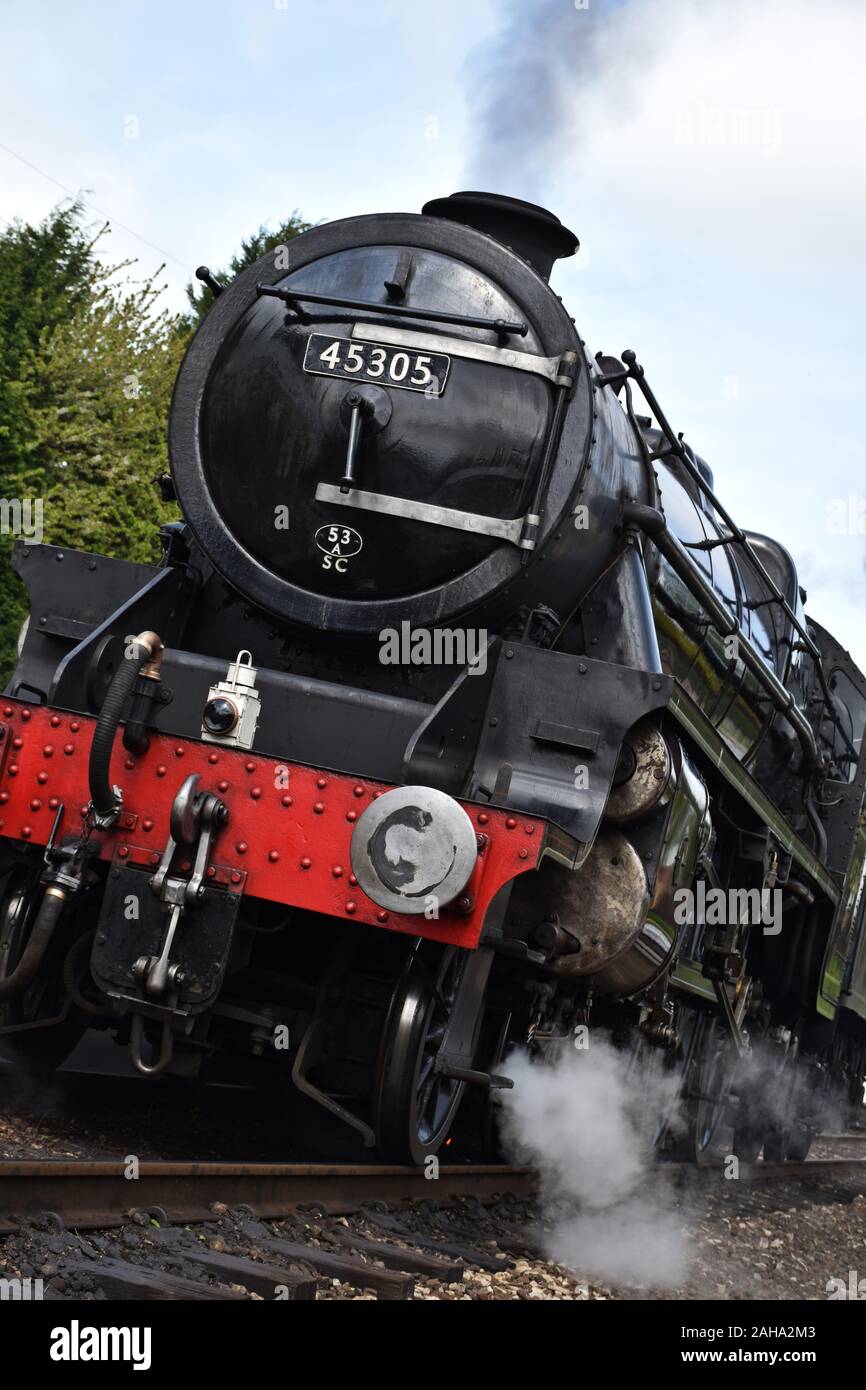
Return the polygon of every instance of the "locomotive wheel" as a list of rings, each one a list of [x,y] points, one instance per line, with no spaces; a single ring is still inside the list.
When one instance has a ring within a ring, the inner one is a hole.
[[[674,1137],[671,1155],[680,1161],[700,1163],[710,1151],[726,1114],[730,1084],[729,1052],[726,1034],[716,1018],[710,1015],[700,1015],[694,1023],[695,1035],[691,1048],[684,1090],[684,1131]]]
[[[805,1161],[818,1130],[807,1123],[801,1122],[793,1126],[789,1136],[787,1151],[787,1159],[796,1162]]]
[[[756,1056],[762,1065],[758,1073],[746,1078],[740,1089],[740,1120],[734,1131],[734,1152],[742,1162],[756,1163],[762,1149],[767,1162],[783,1162],[803,1147],[804,1137],[799,1134],[800,1121],[789,1122],[779,1117],[794,1111],[797,1074],[796,1065],[796,1043],[793,1055],[776,1056],[759,1041],[756,1045]],[[808,1153],[811,1137],[803,1150]]]
[[[509,1161],[503,1144],[501,1091],[469,1086],[462,1102],[455,1135],[461,1157],[470,1156],[478,1162],[503,1163]],[[484,1011],[476,1052],[475,1066],[479,1070],[496,1074],[508,1072],[507,1058],[515,1048],[516,1040],[512,1011],[508,1007],[488,1003]]]
[[[753,1121],[748,1121],[736,1127],[734,1132],[733,1149],[734,1153],[739,1160],[747,1164],[752,1164],[757,1161],[764,1143],[764,1136],[762,1128]]]
[[[501,1109],[497,1091],[487,1090],[482,1096],[483,1113],[480,1128],[480,1157],[492,1163],[506,1161],[502,1143],[501,1124]],[[512,1026],[512,1015],[509,1010],[501,1017],[494,1017],[492,1021],[496,1026],[496,1039],[488,1069],[493,1073],[500,1073],[513,1044],[511,1036]]]
[[[805,1122],[798,1121],[791,1125],[773,1127],[766,1136],[764,1143],[764,1159],[769,1162],[782,1162],[786,1161],[801,1162],[806,1159],[817,1131]]]
[[[762,1114],[764,1107],[762,1097],[755,1083],[751,1085],[741,1085],[739,1096],[739,1104],[733,1137],[733,1152],[740,1161],[747,1164],[755,1164],[761,1153],[767,1132],[766,1119]]]
[[[762,1093],[762,1087],[756,1076],[743,1069],[741,1065],[735,1085],[738,1097],[738,1105],[732,1145],[733,1152],[740,1161],[747,1164],[754,1164],[760,1156],[767,1130],[765,1098]]]
[[[22,864],[13,868],[7,876],[0,904],[0,979],[5,979],[13,972],[27,944],[41,899],[38,872]],[[44,1076],[49,1075],[65,1061],[85,1030],[79,1025],[66,1021],[56,1026],[0,1037],[0,1050],[24,1071]],[[0,1027],[34,1022],[43,1017],[51,1017],[59,1013],[65,990],[41,971],[21,996],[0,1004]]]
[[[676,1122],[677,1104],[677,1059],[673,1053],[651,1042],[639,1032],[634,1039],[627,1072],[634,1097],[633,1119],[643,1148],[650,1154],[663,1154],[670,1143],[672,1128]]]
[[[787,1127],[775,1126],[766,1133],[764,1140],[764,1159],[768,1162],[783,1162],[789,1157],[789,1145],[790,1131]]]
[[[464,1083],[434,1072],[434,1060],[441,1044],[468,954],[455,947],[448,947],[431,970],[420,952],[414,956],[394,991],[383,1043],[376,1096],[375,1121],[378,1149],[388,1160],[421,1166],[430,1155],[435,1155],[448,1136],[465,1088]]]

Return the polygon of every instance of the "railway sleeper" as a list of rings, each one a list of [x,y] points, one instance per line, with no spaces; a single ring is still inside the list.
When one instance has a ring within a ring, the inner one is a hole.
[[[344,1228],[328,1229],[328,1238],[371,1259],[378,1259],[388,1268],[412,1273],[439,1280],[444,1283],[457,1283],[462,1281],[464,1276],[464,1266],[442,1258],[392,1244],[375,1241]]]
[[[250,1247],[263,1252],[286,1256],[293,1262],[299,1261],[323,1275],[357,1287],[370,1288],[382,1299],[398,1300],[411,1299],[414,1291],[414,1281],[403,1266],[403,1276],[376,1268],[362,1261],[324,1251],[300,1241],[292,1242],[274,1238],[267,1227],[254,1220],[241,1229]],[[215,1275],[222,1272],[255,1291],[272,1299],[275,1286],[299,1280],[308,1282],[306,1275],[292,1264],[289,1268],[264,1263],[245,1256],[214,1251],[196,1239],[192,1234],[177,1228],[168,1227],[149,1233],[157,1243],[175,1248],[181,1258],[198,1263]]]
[[[184,1300],[201,1301],[224,1300],[243,1300],[247,1295],[237,1290],[135,1265],[117,1259],[104,1259],[97,1263],[83,1260],[64,1261],[58,1269],[63,1278],[78,1281],[85,1276],[110,1298],[123,1301],[138,1300]],[[80,1292],[72,1296],[79,1300]]]
[[[361,1288],[371,1288],[381,1300],[411,1300],[414,1293],[415,1281],[411,1275],[377,1267],[362,1260],[346,1255],[335,1254],[303,1243],[277,1238],[256,1241],[262,1252],[279,1255],[308,1264],[321,1274]]]
[[[484,1254],[468,1245],[401,1229],[397,1219],[378,1212],[368,1212],[364,1214],[368,1221],[385,1229],[396,1238],[409,1242],[424,1249],[461,1259],[467,1263],[494,1273],[504,1272],[514,1268],[514,1262],[506,1258]]]

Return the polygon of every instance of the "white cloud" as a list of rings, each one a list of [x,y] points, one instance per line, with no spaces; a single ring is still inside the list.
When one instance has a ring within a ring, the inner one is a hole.
[[[628,193],[647,221],[659,222],[677,239],[719,240],[755,258],[803,258],[838,249],[851,260],[854,237],[866,230],[863,66],[866,59],[866,7],[841,0],[816,5],[813,0],[704,0],[699,4],[670,0],[631,4],[602,32],[597,96],[602,110],[578,145],[581,179]],[[629,84],[629,102],[617,103],[618,75],[629,54],[649,45],[654,57]],[[580,98],[573,109],[576,124],[583,124]]]

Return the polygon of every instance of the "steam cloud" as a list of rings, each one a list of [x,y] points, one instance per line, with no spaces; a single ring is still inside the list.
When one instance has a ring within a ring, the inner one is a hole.
[[[844,1131],[847,1124],[847,1103],[844,1093],[837,1089],[821,1090],[819,1072],[800,1061],[797,1065],[785,1063],[783,1054],[765,1046],[756,1048],[740,1065],[740,1073],[746,1084],[754,1088],[759,1098],[759,1116],[765,1135],[775,1128],[789,1128],[797,1115],[807,1118],[816,1132]]]
[[[606,1280],[658,1287],[680,1284],[686,1269],[686,1238],[681,1216],[672,1211],[654,1182],[647,1136],[654,1116],[670,1111],[675,1101],[676,1081],[669,1075],[657,1076],[651,1069],[631,1067],[628,1056],[594,1032],[586,1050],[566,1049],[553,1066],[530,1064],[525,1055],[513,1055],[506,1069],[516,1084],[513,1091],[502,1092],[504,1147],[515,1161],[533,1164],[540,1172],[542,1209],[554,1228],[546,1243],[549,1257],[581,1274]]]
[[[553,181],[564,172],[563,165],[579,151],[584,131],[592,121],[615,119],[625,100],[640,57],[645,59],[652,44],[652,30],[642,26],[639,47],[634,33],[621,34],[627,15],[646,8],[645,0],[586,0],[585,7],[574,0],[503,0],[504,27],[498,36],[471,57],[467,66],[469,114],[476,133],[465,174],[465,186],[507,193],[537,202],[549,201]],[[617,109],[603,110],[595,89],[615,62],[617,70]]]

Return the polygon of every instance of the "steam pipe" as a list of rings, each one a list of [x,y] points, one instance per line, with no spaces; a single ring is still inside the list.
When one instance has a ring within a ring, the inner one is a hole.
[[[814,852],[821,861],[825,863],[828,844],[826,830],[812,792],[811,787],[807,792],[804,801],[807,817],[815,835],[815,841]]]
[[[67,901],[68,894],[66,889],[60,885],[52,884],[46,887],[28,942],[17,965],[11,974],[0,981],[0,1004],[21,995],[36,977],[53,934]]]
[[[119,665],[102,705],[92,743],[89,764],[89,783],[91,802],[97,816],[108,819],[116,815],[120,807],[120,790],[111,785],[109,774],[112,751],[120,720],[136,681],[146,664],[157,670],[164,646],[157,633],[146,631],[128,642],[123,661]]]
[[[65,957],[62,973],[63,982],[72,1001],[81,1011],[96,1017],[110,1017],[114,1015],[114,1011],[110,1006],[97,1004],[87,999],[79,985],[77,976],[79,967],[86,953],[90,951],[95,935],[95,929],[85,933],[76,940]]]

